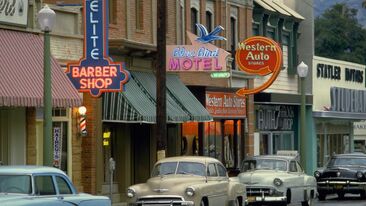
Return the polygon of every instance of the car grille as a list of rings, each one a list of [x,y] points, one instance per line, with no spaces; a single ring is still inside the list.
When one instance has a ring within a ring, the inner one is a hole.
[[[171,197],[173,196],[167,197],[159,196],[155,197],[153,196],[149,196],[147,197],[142,197],[138,199],[138,205],[142,205],[147,206],[152,205],[171,206],[177,206],[182,205],[181,202],[185,200],[183,198],[178,196],[176,197]]]

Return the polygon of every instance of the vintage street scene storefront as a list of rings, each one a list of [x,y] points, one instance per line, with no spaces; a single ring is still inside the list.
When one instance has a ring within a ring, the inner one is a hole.
[[[256,117],[255,126],[256,131],[254,135],[255,154],[265,155],[266,154],[275,154],[279,150],[294,150],[297,143],[295,138],[297,135],[297,123],[298,115],[297,106],[291,105],[282,105],[260,104],[256,104],[255,107],[255,113]]]
[[[313,79],[314,91],[313,89],[314,99],[313,116],[315,120],[317,143],[317,166],[323,166],[329,159],[332,154],[346,153],[354,151],[354,124],[366,119],[366,109],[365,104],[366,100],[365,81],[365,66],[353,63],[314,56],[313,65],[316,70],[313,74]],[[316,85],[320,85],[320,81],[323,86],[316,88]]]

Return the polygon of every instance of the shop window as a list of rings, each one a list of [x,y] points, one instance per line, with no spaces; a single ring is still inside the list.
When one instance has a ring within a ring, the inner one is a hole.
[[[215,158],[221,161],[223,160],[222,153],[222,139],[221,122],[215,121],[213,122],[207,122],[205,123],[204,142],[204,155],[207,156]]]
[[[231,37],[231,39],[230,43],[231,43],[230,47],[231,51],[230,51],[233,58],[232,65],[232,69],[236,69],[235,57],[237,41],[237,26],[236,19],[233,17],[231,17],[230,20]]]
[[[323,167],[329,160],[332,155],[333,154],[337,154],[348,153],[349,151],[349,134],[317,134],[317,152],[318,158],[317,156],[318,161],[317,166],[319,167]]]
[[[210,31],[211,33],[213,26],[213,17],[212,12],[208,11],[206,11],[206,27],[209,33]]]
[[[234,162],[235,164],[234,157],[234,147],[233,149],[234,141],[234,121],[232,120],[226,120],[224,124],[224,156],[223,161],[224,165],[228,168],[230,168],[234,167]]]
[[[190,122],[188,123],[184,123],[182,126],[182,130],[181,149],[181,155],[199,155],[199,149],[198,130],[198,123],[196,122]]]
[[[67,109],[65,108],[56,108],[52,110],[52,116],[55,117],[67,117]]]

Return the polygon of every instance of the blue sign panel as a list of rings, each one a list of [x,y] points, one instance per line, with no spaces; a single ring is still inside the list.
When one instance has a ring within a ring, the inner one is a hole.
[[[83,58],[77,63],[72,63],[68,64],[66,73],[75,87],[80,92],[90,92],[91,95],[98,98],[102,92],[113,92],[124,91],[124,85],[129,79],[129,73],[126,69],[124,63],[118,62],[112,62],[111,58],[108,55],[108,0],[84,0],[84,17],[85,21],[84,28],[84,51]]]

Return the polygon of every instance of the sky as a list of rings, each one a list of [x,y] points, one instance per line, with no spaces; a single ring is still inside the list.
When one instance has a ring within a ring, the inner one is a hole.
[[[364,26],[362,27],[366,27],[366,8],[362,8],[361,3],[362,5],[362,0],[313,0],[314,2],[314,15],[317,16],[321,15],[324,11],[325,10],[330,7],[334,4],[339,3],[346,3],[349,7],[354,8],[355,8],[358,10],[357,17],[360,24]]]

